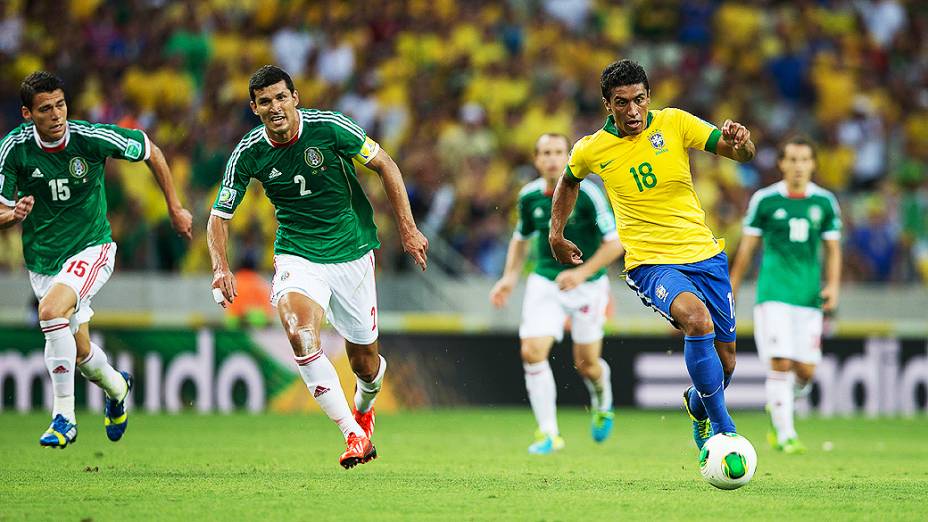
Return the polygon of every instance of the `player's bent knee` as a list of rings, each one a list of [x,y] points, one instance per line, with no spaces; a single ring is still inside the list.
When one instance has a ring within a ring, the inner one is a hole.
[[[39,305],[38,310],[38,317],[40,321],[47,321],[58,318],[70,318],[70,307],[67,308],[56,303],[47,302],[43,300]]]
[[[695,309],[684,313],[680,323],[686,335],[693,336],[697,336],[706,335],[714,331],[714,327],[710,316],[707,309]]]
[[[294,325],[287,328],[287,334],[289,339],[295,356],[300,357],[305,357],[321,351],[321,344],[317,334],[314,328],[310,326],[304,326]]]
[[[520,348],[520,352],[523,362],[530,364],[540,362],[547,359],[548,351],[545,347],[542,346],[527,340],[523,340]]]

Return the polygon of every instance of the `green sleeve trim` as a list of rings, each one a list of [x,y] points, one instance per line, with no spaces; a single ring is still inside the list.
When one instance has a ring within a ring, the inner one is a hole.
[[[720,130],[716,129],[713,129],[703,149],[714,154],[717,153],[717,146],[718,142],[722,135]]]
[[[574,175],[572,171],[570,170],[569,166],[565,166],[565,176],[576,183],[578,183],[582,182],[584,178],[580,178]]]

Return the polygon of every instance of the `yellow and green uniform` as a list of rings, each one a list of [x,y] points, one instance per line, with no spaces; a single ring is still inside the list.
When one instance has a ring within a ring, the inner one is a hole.
[[[242,199],[251,177],[261,182],[268,197],[275,208],[279,225],[274,246],[275,254],[290,254],[318,263],[341,263],[359,259],[369,251],[380,246],[373,216],[373,209],[359,182],[352,158],[366,165],[380,150],[379,145],[348,117],[336,112],[299,108],[300,126],[297,135],[287,144],[272,143],[263,125],[247,133],[230,156],[221,186],[210,213],[229,220]]]
[[[519,220],[515,230],[515,236],[520,239],[533,239],[536,261],[534,272],[550,280],[555,280],[558,274],[570,266],[560,264],[553,256],[548,242],[553,192],[548,192],[546,180],[539,178],[524,186],[520,192],[518,202]],[[592,184],[583,184],[576,205],[567,221],[564,233],[566,238],[575,243],[588,259],[604,241],[616,238],[615,224],[612,212],[600,188]],[[604,266],[587,280],[597,279],[607,273]]]
[[[104,168],[107,157],[135,161],[147,160],[150,154],[150,144],[144,132],[111,125],[68,120],[65,134],[58,142],[51,144],[42,142],[33,122],[23,123],[0,141],[0,203],[14,207],[18,198],[31,195],[36,199],[33,209],[23,222],[22,237],[25,266],[32,272],[45,275],[57,275],[65,261],[86,248],[111,242],[111,228],[106,216],[107,207],[104,183]]]
[[[645,129],[636,136],[623,135],[610,114],[602,129],[579,140],[572,149],[566,175],[579,182],[592,172],[602,178],[616,217],[619,237],[626,250],[625,263],[627,271],[644,264],[685,264],[709,259],[722,251],[724,245],[716,238],[705,222],[705,214],[696,194],[690,170],[687,149],[705,150],[714,153],[721,133],[716,127],[680,109],[649,110]]]

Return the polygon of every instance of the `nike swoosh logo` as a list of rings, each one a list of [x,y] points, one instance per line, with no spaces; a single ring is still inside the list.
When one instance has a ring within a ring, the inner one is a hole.
[[[600,163],[600,168],[603,169],[604,169],[615,160],[611,160],[605,163]]]
[[[735,326],[731,327],[729,331],[730,333],[735,331]]]

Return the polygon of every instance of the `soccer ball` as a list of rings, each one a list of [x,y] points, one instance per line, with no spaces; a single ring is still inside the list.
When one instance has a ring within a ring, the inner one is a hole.
[[[746,438],[736,434],[718,434],[711,437],[704,445],[699,455],[700,471],[705,480],[717,488],[728,490],[740,488],[749,482],[755,473],[757,462],[756,451]]]

